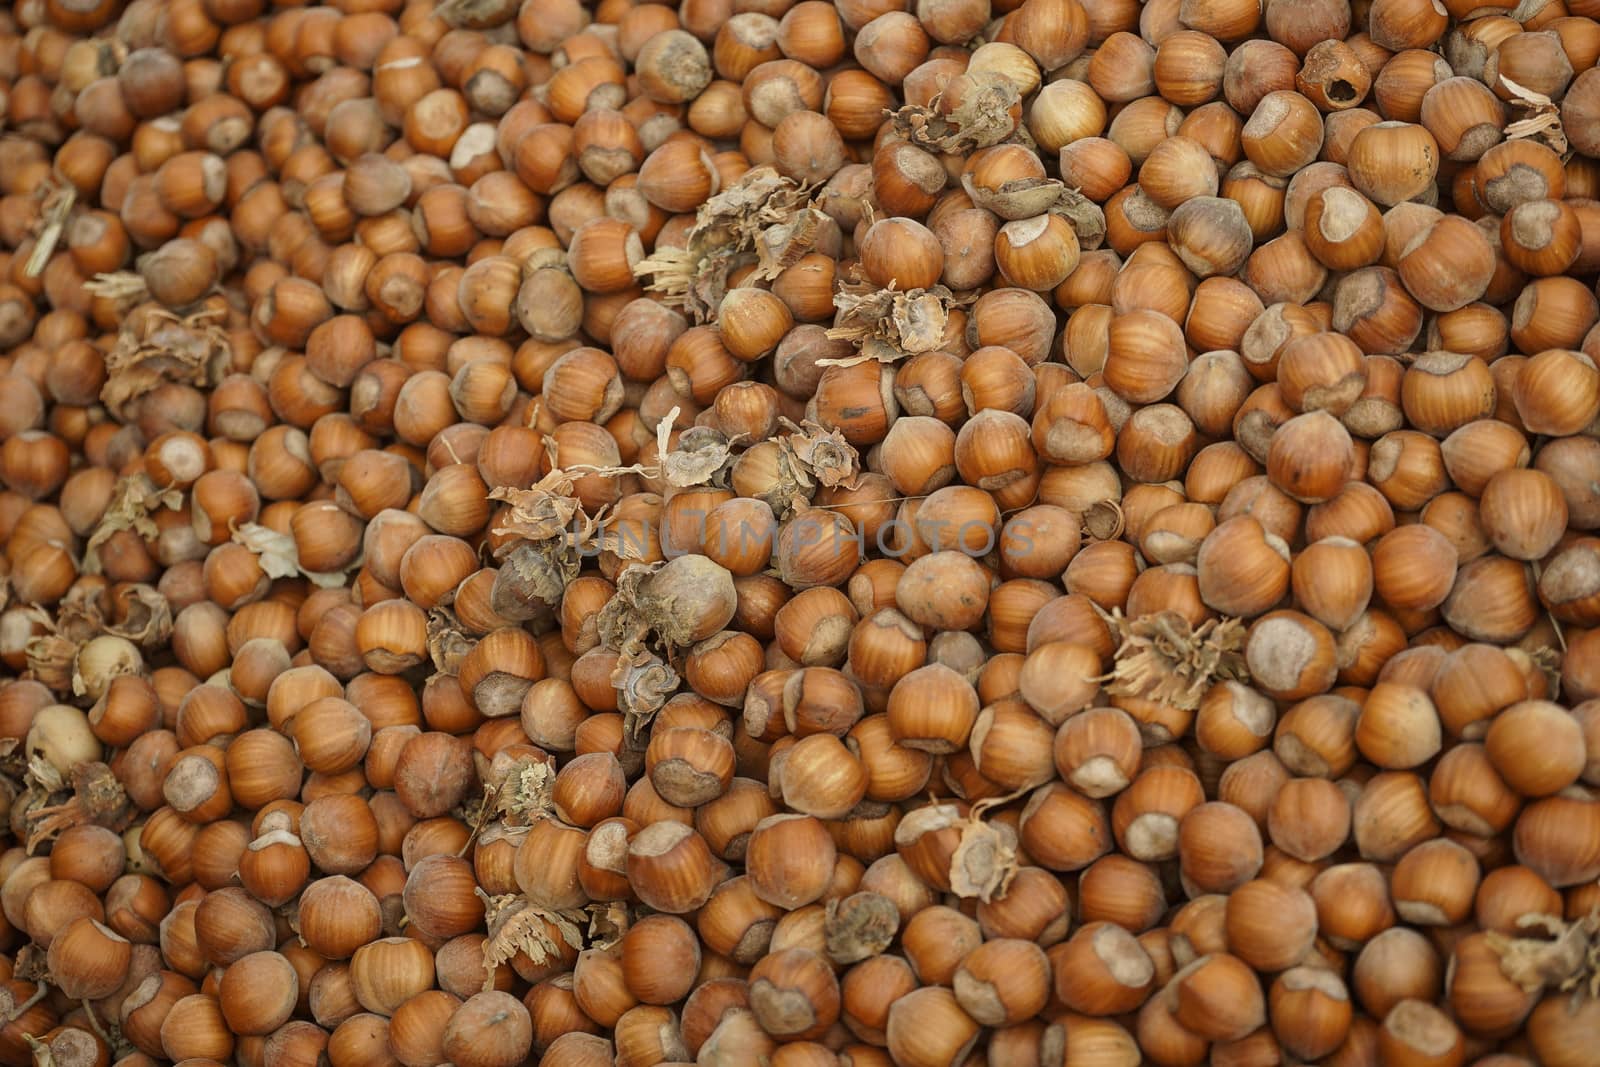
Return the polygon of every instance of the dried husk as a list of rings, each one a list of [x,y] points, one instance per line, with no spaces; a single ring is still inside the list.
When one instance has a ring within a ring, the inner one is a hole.
[[[941,106],[944,94],[935,97],[930,105],[904,105],[891,116],[895,132],[911,143],[942,153],[970,154],[974,150],[999,144],[1013,137],[1020,128],[1011,112],[1021,101],[1021,92],[1014,82],[999,73],[985,71],[972,74],[960,105],[946,111]]]
[[[654,716],[678,688],[682,681],[673,661],[676,653],[704,635],[696,630],[708,609],[726,602],[730,612],[734,596],[731,578],[725,570],[701,556],[680,556],[678,568],[666,572],[666,561],[630,565],[617,575],[615,592],[596,617],[596,635],[604,646],[619,654],[610,679],[617,692],[629,739],[639,739]],[[711,573],[695,573],[696,566]]]
[[[670,485],[677,488],[708,486],[726,488],[729,469],[733,460],[732,448],[741,438],[731,439],[713,427],[693,426],[680,432],[677,449],[672,447],[670,441],[672,430],[681,409],[674,406],[657,426],[657,437],[660,476]]]
[[[770,280],[811,251],[824,216],[809,205],[810,192],[766,165],[751,170],[701,206],[684,248],[660,249],[634,266],[634,273],[649,290],[662,294],[667,304],[682,307],[696,324],[713,320],[726,292],[729,273],[741,266],[755,264],[755,279]]]
[[[102,591],[86,585],[72,587],[57,605],[54,620],[49,623],[53,631],[81,645],[104,631],[106,627],[105,608]]]
[[[496,553],[501,562],[491,591],[491,606],[501,617],[520,622],[547,622],[553,619],[566,587],[580,571],[582,561],[577,547],[566,537],[535,541],[513,541],[500,546]]]
[[[1501,74],[1500,81],[1512,95],[1509,105],[1524,112],[1524,116],[1509,123],[1503,130],[1509,139],[1534,138],[1564,157],[1568,150],[1569,143],[1562,125],[1559,106],[1548,96],[1523,86]]]
[[[1197,710],[1208,688],[1219,681],[1249,681],[1243,655],[1245,628],[1238,618],[1209,619],[1193,629],[1182,615],[1169,611],[1127,619],[1118,608],[1109,613],[1099,611],[1120,641],[1113,670],[1103,678],[1109,693],[1171,704],[1185,710]]]
[[[554,911],[537,907],[520,894],[490,896],[480,887],[475,887],[475,893],[485,902],[488,936],[481,947],[486,974],[483,989],[487,991],[493,989],[495,969],[523,954],[536,966],[562,954],[562,944],[576,950],[584,948],[583,924],[588,920],[587,912],[577,909]]]
[[[157,589],[141,582],[118,588],[113,595],[117,598],[123,617],[122,622],[107,624],[105,633],[127,638],[148,652],[164,647],[170,637],[174,621],[170,603]]]
[[[63,697],[70,693],[73,663],[81,643],[57,632],[49,632],[31,638],[24,646],[27,675]],[[50,624],[49,617],[37,609],[27,609],[30,613]]]
[[[772,483],[769,487],[752,495],[768,504],[777,519],[782,520],[792,515],[796,509],[808,506],[817,489],[817,481],[813,474],[783,442],[781,437],[777,442],[776,470]]]
[[[511,0],[443,0],[434,11],[434,15],[453,28],[475,30],[489,29],[507,23],[516,13],[519,5]]]
[[[1019,866],[1015,831],[1007,824],[992,824],[982,821],[985,812],[1015,799],[1017,794],[974,803],[965,816],[954,803],[941,803],[916,810],[915,832],[917,836],[954,830],[959,833],[958,843],[950,858],[949,873],[951,892],[962,898],[988,902],[1004,896]],[[910,830],[911,821],[901,824]]]
[[[842,280],[833,301],[837,310],[834,326],[827,331],[828,338],[848,340],[860,349],[859,354],[850,357],[817,360],[819,366],[852,366],[872,360],[892,364],[910,356],[939,349],[944,341],[951,309],[971,303],[976,297],[971,294],[957,295],[943,285],[907,290],[880,288],[861,277],[858,270],[851,278]]]
[[[511,507],[500,515],[492,531],[506,540],[495,550],[497,556],[508,556],[523,543],[556,544],[563,550],[596,549],[605,517],[604,507],[593,516],[588,515],[576,494],[575,483],[579,477],[595,476],[614,478],[632,474],[653,478],[659,473],[656,468],[641,465],[621,466],[599,466],[577,464],[567,468],[555,467],[530,488],[498,487],[489,492],[488,500],[510,503]],[[556,442],[547,436],[544,443],[547,453],[555,463]]]
[[[1073,188],[1064,188],[1050,208],[1048,212],[1066,219],[1072,227],[1082,251],[1097,250],[1103,246],[1106,235],[1106,222],[1103,208]]]
[[[494,488],[489,494],[489,500],[510,503],[510,508],[499,516],[494,527],[494,532],[505,537],[534,542],[565,538],[575,530],[586,536],[594,523],[584,512],[581,503],[574,494],[575,474],[556,468],[527,490],[507,486]],[[497,555],[509,554],[513,545],[508,543],[497,549]]]
[[[523,955],[536,966],[563,954],[563,946],[575,950],[588,948],[605,949],[616,944],[631,926],[634,917],[622,902],[596,902],[580,909],[551,910],[537,907],[521,894],[489,895],[479,887],[474,892],[485,902],[488,936],[482,947],[485,975],[484,990],[493,989],[494,969]]]
[[[976,805],[973,814],[963,827],[960,841],[951,859],[950,875],[952,892],[963,898],[975,898],[985,904],[1004,897],[1019,867],[1015,831],[1008,825],[982,822]]]
[[[612,550],[620,555],[637,557],[638,547],[605,530],[605,508],[589,516],[576,495],[577,478],[598,475],[609,479],[631,474],[650,476],[657,473],[650,467],[596,467],[580,464],[566,469],[555,467],[526,490],[504,485],[490,492],[490,500],[511,504],[494,522],[490,531],[502,540],[493,553],[502,561],[490,595],[495,611],[518,622],[546,621],[552,617],[568,585],[578,574],[585,556]],[[546,437],[546,451],[554,463],[556,442]]]
[[[590,948],[603,949],[609,948],[621,940],[633,923],[633,916],[625,904],[618,901],[593,903],[584,909],[589,914],[588,940]]]
[[[439,605],[429,611],[427,621],[427,648],[436,673],[453,676],[458,675],[460,663],[478,643],[464,632],[455,614],[447,606]]]
[[[782,419],[781,424],[791,432],[779,438],[780,446],[792,470],[797,473],[809,489],[818,484],[829,487],[841,486],[847,489],[856,489],[860,473],[859,454],[838,429],[829,430],[809,419],[798,425],[787,419]]]
[[[106,631],[106,615],[99,591],[88,585],[74,585],[58,603],[54,616],[38,606],[22,607],[22,612],[46,631],[28,639],[21,652],[27,660],[27,674],[63,697],[70,697],[74,691],[72,686],[79,649]]]
[[[108,766],[100,762],[78,763],[64,779],[46,760],[31,760],[24,782],[28,790],[13,808],[22,812],[22,821],[26,831],[25,847],[30,856],[40,846],[54,839],[72,826],[90,823],[121,833],[131,822],[134,814],[122,785]]]
[[[231,358],[231,345],[225,331],[216,323],[220,314],[207,308],[181,318],[166,309],[148,309],[125,323],[116,343],[104,358],[108,377],[100,395],[108,410],[126,422],[133,414],[130,403],[167,381],[208,389],[218,384]]]
[[[527,826],[535,816],[553,810],[552,794],[555,772],[549,761],[522,755],[502,765],[498,758],[491,762],[490,773],[486,782],[492,817],[499,818],[509,825]]]
[[[1537,993],[1547,989],[1572,993],[1575,998],[1600,997],[1600,909],[1583,918],[1571,920],[1548,914],[1524,914],[1516,920],[1517,928],[1529,936],[1513,936],[1494,931],[1487,933],[1488,944],[1499,956],[1502,973],[1527,993]]]
[[[962,176],[962,185],[975,204],[1007,220],[1030,218],[1049,211],[1066,189],[1060,180],[1041,177],[1020,178],[1005,182],[996,190],[975,184],[970,173]]]
[[[845,898],[827,900],[825,907],[824,936],[827,955],[836,964],[847,965],[878,955],[889,948],[899,930],[900,920],[898,909],[889,898],[871,891],[862,891]]]
[[[646,649],[637,648],[628,654],[620,656],[611,678],[612,685],[617,689],[619,707],[623,712],[627,736],[633,740],[639,740],[657,713],[677,690],[681,680],[674,668],[663,658]]]
[[[160,509],[177,510],[183,506],[184,492],[175,488],[158,488],[144,472],[132,476],[119,479],[113,489],[111,500],[100,520],[87,540],[83,560],[83,573],[98,574],[104,570],[97,549],[119,530],[131,530],[148,540],[158,536],[159,528],[151,516]]]
[[[629,654],[644,645],[649,636],[650,622],[646,616],[644,585],[652,575],[665,564],[660,561],[633,565],[617,574],[614,594],[596,615],[596,633],[603,645],[620,653]]]
[[[96,699],[112,678],[126,674],[137,674],[144,670],[144,659],[132,641],[119,635],[102,634],[80,646],[74,658],[71,685],[72,694],[78,698]]]
[[[1548,689],[1547,699],[1559,701],[1562,690],[1562,668],[1565,644],[1559,624],[1551,616],[1551,621],[1558,639],[1562,646],[1561,651],[1546,644],[1526,652],[1533,667],[1544,676]]]
[[[1120,537],[1126,525],[1126,519],[1120,504],[1113,500],[1102,500],[1091,505],[1082,515],[1082,534],[1087,538],[1100,541],[1114,540]]]
[[[13,959],[13,978],[25,982],[38,983],[49,980],[50,972],[48,963],[47,950],[30,941],[18,949]],[[29,1005],[38,1001],[48,994],[49,990],[41,989],[30,996]],[[10,1013],[9,1017],[13,1019],[25,1013],[27,1007],[19,1006]]]
[[[663,562],[631,565],[617,576],[614,596],[600,611],[596,620],[596,632],[602,643],[619,654],[609,681],[617,691],[619,708],[623,713],[627,736],[631,739],[640,738],[654,716],[677,689],[680,679],[675,668],[651,646],[661,640],[658,631],[663,625],[662,608],[649,593],[649,580],[664,566]]]

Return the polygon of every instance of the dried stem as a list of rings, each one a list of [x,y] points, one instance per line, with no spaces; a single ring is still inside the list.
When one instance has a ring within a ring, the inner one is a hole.
[[[455,855],[459,858],[464,857],[477,840],[494,814],[494,800],[498,792],[497,788],[487,787],[481,801],[478,814],[468,838]]]
[[[50,989],[47,983],[41,980],[37,984],[36,990],[27,1000],[16,1006],[2,1018],[5,1024],[9,1024],[26,1014],[30,1009],[48,996]]]
[[[1567,650],[1567,644],[1562,626],[1560,622],[1546,606],[1545,611],[1546,616],[1550,621],[1560,647],[1560,652],[1564,655]],[[1538,560],[1534,560],[1531,564],[1534,583],[1536,588],[1542,577],[1542,569]]]
[[[111,1051],[113,1058],[120,1059],[136,1050],[121,1034],[120,1029],[114,1024],[102,1024],[88,999],[84,999],[80,1001],[90,1027]]]

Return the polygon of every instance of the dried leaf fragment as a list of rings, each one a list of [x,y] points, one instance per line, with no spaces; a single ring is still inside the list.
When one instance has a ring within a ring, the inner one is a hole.
[[[302,568],[298,558],[298,549],[292,537],[256,523],[247,523],[235,528],[232,539],[256,553],[263,571],[271,578],[303,576],[317,586],[325,588],[337,588],[346,585],[345,572],[335,573],[312,572]],[[347,567],[347,571],[359,568],[361,560],[360,556]]]
[[[41,213],[41,224],[36,239],[35,246],[24,265],[24,275],[29,278],[37,278],[43,273],[59,242],[76,201],[77,187],[70,183],[64,183],[61,187],[55,188],[49,193]]]
[[[122,270],[120,271],[98,273],[91,279],[83,283],[84,289],[93,295],[105,299],[124,301],[142,301],[148,295],[146,284],[142,275],[135,271]]]

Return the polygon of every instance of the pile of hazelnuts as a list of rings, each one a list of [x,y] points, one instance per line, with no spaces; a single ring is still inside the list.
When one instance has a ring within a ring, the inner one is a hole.
[[[1600,1018],[1600,0],[332,0],[20,0],[0,15],[0,1067],[1273,1067],[1598,1067]]]

